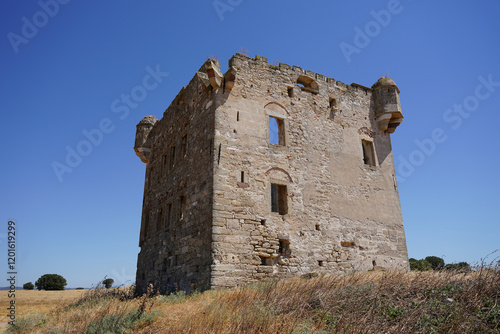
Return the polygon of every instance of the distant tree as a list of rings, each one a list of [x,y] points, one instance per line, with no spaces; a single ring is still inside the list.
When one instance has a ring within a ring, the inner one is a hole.
[[[435,256],[428,256],[424,259],[429,262],[433,270],[438,270],[443,268],[445,264],[444,260],[442,258]]]
[[[35,282],[35,286],[36,286],[38,290],[64,290],[64,289],[67,284],[66,279],[61,276],[57,274],[46,274],[42,276]]]
[[[457,263],[446,264],[443,269],[450,270],[455,270],[463,272],[467,272],[471,271],[471,269],[470,265],[466,262],[461,262]]]
[[[75,290],[84,290],[84,288],[82,287],[79,287],[75,288]]]
[[[427,261],[423,259],[419,260],[413,259],[415,258],[410,258],[409,261],[410,265],[410,269],[416,271],[425,271],[432,270],[432,268],[431,264]]]
[[[34,286],[32,282],[28,282],[24,284],[23,285],[23,289],[26,290],[33,290],[34,288]]]
[[[114,283],[114,280],[112,278],[108,278],[102,281],[104,282],[102,282],[104,285],[106,289],[107,289],[111,288],[113,283]]]

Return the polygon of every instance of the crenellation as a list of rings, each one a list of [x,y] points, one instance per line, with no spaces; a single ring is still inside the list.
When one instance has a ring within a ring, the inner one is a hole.
[[[381,79],[371,88],[354,83],[349,85],[317,73],[281,63],[277,66],[268,64],[267,58],[259,56],[252,58],[236,53],[229,61],[229,70],[222,75],[218,60],[208,59],[187,86],[183,87],[160,120],[144,119],[137,132],[135,147],[149,149],[148,156],[139,149],[141,160],[147,163],[137,276],[137,285],[139,292],[151,283],[164,292],[196,286],[202,289],[236,286],[267,277],[284,277],[312,272],[336,272],[382,268],[408,268],[405,237],[395,178],[390,136],[402,119],[399,102],[399,90],[392,80]]]

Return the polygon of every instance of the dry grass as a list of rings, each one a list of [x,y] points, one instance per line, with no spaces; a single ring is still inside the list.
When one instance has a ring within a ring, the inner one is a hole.
[[[391,272],[320,276],[309,279],[297,278],[281,281],[267,281],[235,289],[203,292],[187,296],[182,293],[165,296],[131,298],[131,291],[126,292],[99,290],[90,291],[76,303],[58,310],[43,318],[26,318],[14,332],[22,333],[281,333],[500,333],[500,271],[484,270],[480,272],[464,273],[446,271],[434,272]]]
[[[33,290],[19,290],[15,292],[16,298],[16,316],[23,316],[31,314],[44,314],[49,313],[59,306],[66,305],[79,299],[82,295],[84,290],[43,291]],[[3,291],[0,295],[0,305],[7,305],[11,301],[8,297],[8,291]]]

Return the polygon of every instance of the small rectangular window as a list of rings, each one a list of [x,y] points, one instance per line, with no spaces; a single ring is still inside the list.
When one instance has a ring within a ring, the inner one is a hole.
[[[324,261],[320,260],[318,260],[318,264],[320,267],[324,266]]]
[[[161,230],[163,222],[163,208],[160,208],[158,211],[158,213],[156,225],[156,230],[159,231]]]
[[[163,175],[165,175],[167,170],[167,154],[165,154],[167,153],[163,154],[162,158],[161,173]]]
[[[176,149],[175,145],[172,145],[170,149],[170,168],[174,167],[175,163],[175,155],[176,155],[175,153]]]
[[[183,135],[181,139],[181,158],[185,158],[187,154],[187,133]]]
[[[182,194],[180,197],[179,195],[179,220],[183,220],[184,216],[185,206],[185,198]]]
[[[376,166],[375,152],[373,142],[364,140],[362,140],[363,158],[364,164],[372,166]]]
[[[269,116],[269,123],[270,143],[272,144],[276,144],[284,146],[285,144],[285,137],[284,120],[282,119],[271,116]]]
[[[280,215],[284,215],[287,214],[288,207],[287,202],[287,185],[271,184],[271,211],[279,213]]]
[[[288,86],[287,91],[289,97],[293,97],[294,96],[293,91],[293,87],[289,87]]]
[[[170,225],[172,217],[172,202],[171,202],[167,204],[166,209],[165,218],[165,222],[164,226],[168,228]]]
[[[244,183],[245,181],[245,175],[244,171],[241,171],[240,180],[240,182]]]
[[[279,252],[280,256],[285,257],[291,255],[290,245],[290,241],[289,240],[281,239],[279,241]]]
[[[240,113],[241,112],[237,111],[237,121],[241,120],[240,119]]]

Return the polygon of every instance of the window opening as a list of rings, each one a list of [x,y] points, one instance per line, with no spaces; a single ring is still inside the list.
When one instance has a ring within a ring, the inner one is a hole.
[[[280,215],[284,215],[287,214],[287,189],[286,185],[271,184],[271,211],[279,213]]]
[[[268,257],[266,257],[260,256],[261,260],[261,265],[266,266],[270,266],[274,263],[273,262],[272,258]]]
[[[362,140],[363,156],[363,160],[365,165],[375,166],[376,164],[374,146],[373,147],[373,142],[370,141]]]
[[[181,195],[180,197],[179,195],[179,220],[183,220],[184,216],[185,204],[185,196]]]
[[[163,221],[163,208],[160,208],[158,211],[158,213],[156,225],[156,230],[159,231],[161,230]]]
[[[290,255],[291,255],[290,242],[289,240],[284,239],[280,239],[279,242],[279,252],[280,256],[286,257]]]
[[[176,148],[175,145],[172,145],[170,149],[170,166],[171,168],[174,167],[175,163],[175,152]]]
[[[285,145],[285,139],[284,120],[282,119],[271,116],[269,116],[269,121],[270,143],[272,144]]]
[[[243,171],[241,171],[240,180],[240,182],[244,183],[245,181],[245,172]]]
[[[185,158],[187,154],[187,133],[183,135],[181,139],[181,158]]]

